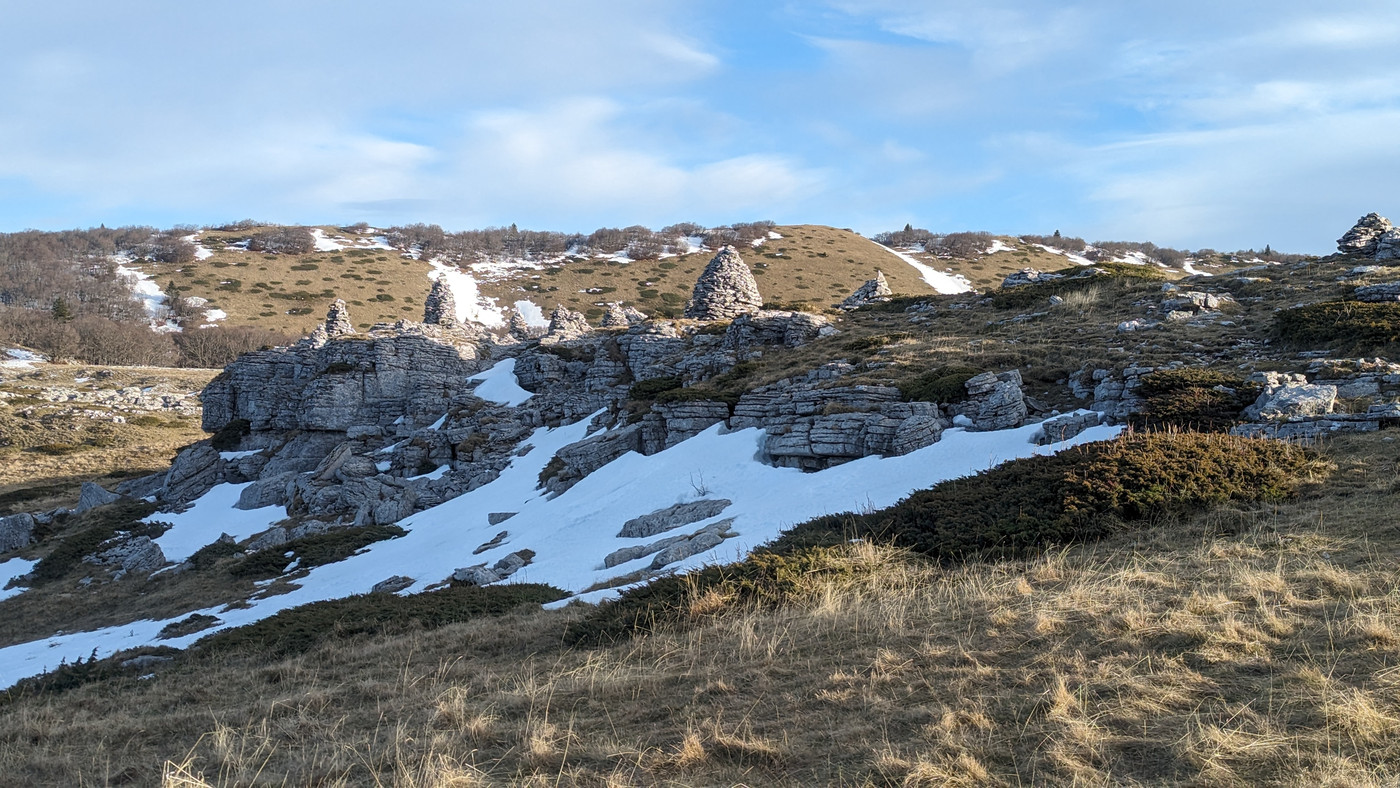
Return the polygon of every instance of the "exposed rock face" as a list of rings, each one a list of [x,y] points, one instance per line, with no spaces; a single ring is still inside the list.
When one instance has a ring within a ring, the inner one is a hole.
[[[1378,261],[1387,261],[1400,259],[1400,228],[1392,228],[1381,235],[1377,242],[1374,259]]]
[[[619,537],[628,538],[648,537],[718,515],[733,502],[726,499],[705,499],[689,502],[676,504],[627,521],[618,534]]]
[[[1284,385],[1268,387],[1245,413],[1246,417],[1252,420],[1284,420],[1302,417],[1317,416],[1332,413],[1337,397],[1337,387],[1332,385],[1318,385],[1303,383],[1289,383]]]
[[[434,281],[430,292],[425,301],[423,322],[427,324],[454,325],[458,322],[454,295],[446,280],[446,276],[441,276]]]
[[[874,303],[879,303],[889,301],[893,294],[882,272],[877,270],[876,277],[867,281],[851,295],[841,302],[839,308],[850,311]]]
[[[1390,282],[1358,287],[1354,291],[1355,298],[1360,301],[1375,303],[1400,301],[1400,282]]]
[[[1388,220],[1373,212],[1364,216],[1337,241],[1338,251],[1347,254],[1356,254],[1369,257],[1375,257],[1380,246],[1382,236],[1394,229]]]
[[[184,503],[198,498],[214,486],[224,481],[224,463],[219,452],[206,442],[200,442],[180,451],[166,476],[165,484],[160,494],[162,500],[173,503]]]
[[[809,313],[772,310],[761,310],[736,316],[725,333],[724,348],[734,351],[744,358],[753,348],[766,345],[795,348],[821,337],[830,336],[838,333],[827,318]]]
[[[0,553],[18,549],[29,545],[33,540],[33,532],[36,525],[35,517],[28,513],[20,513],[0,518]]]
[[[684,314],[688,318],[702,320],[727,320],[761,309],[762,299],[751,271],[732,246],[725,246],[710,261],[698,279]]]
[[[148,573],[165,565],[165,558],[159,546],[146,536],[137,536],[110,540],[100,545],[97,552],[82,559],[88,563],[110,567],[115,566],[120,570],[119,574],[134,573]]]
[[[1096,412],[1067,414],[1047,419],[1041,423],[1041,430],[1035,437],[1035,442],[1039,445],[1047,445],[1071,439],[1087,429],[1098,425],[1103,421],[1100,413]]]
[[[970,379],[964,384],[969,397],[962,413],[972,420],[974,430],[981,431],[1005,429],[1017,426],[1027,417],[1027,407],[1022,391],[1022,380],[1018,370],[1002,373],[985,372]]]
[[[82,483],[79,501],[74,511],[80,513],[96,507],[112,503],[121,499],[121,495],[108,491],[91,481]]]
[[[503,580],[530,563],[532,554],[528,554],[523,551],[518,551],[507,555],[488,568],[484,563],[455,570],[451,577],[452,580],[472,585],[483,586]]]
[[[605,567],[613,567],[651,555],[656,556],[648,568],[658,570],[670,564],[712,548],[723,542],[725,538],[735,535],[729,530],[735,520],[728,518],[707,526],[691,534],[668,537],[648,544],[625,547],[611,553],[603,559]]]
[[[412,577],[398,575],[387,578],[375,584],[371,589],[371,593],[396,593],[412,586],[416,581]]]
[[[521,313],[517,311],[512,311],[507,324],[508,336],[517,341],[527,341],[542,335],[542,330],[529,324]]]
[[[614,302],[608,304],[604,315],[601,321],[601,326],[605,328],[625,328],[645,322],[647,318],[645,314],[634,308]]]
[[[550,316],[550,323],[548,331],[541,343],[551,343],[576,339],[580,338],[592,330],[584,314],[568,309],[561,305],[557,305]]]
[[[1185,292],[1174,292],[1173,297],[1163,301],[1162,309],[1167,312],[1186,312],[1193,315],[1205,312],[1218,310],[1227,305],[1234,303],[1234,299],[1228,294],[1218,294],[1190,291]]]
[[[1045,273],[1033,268],[1025,268],[1004,278],[1001,287],[1006,288],[1048,282],[1063,278],[1063,274]]]
[[[592,472],[630,451],[641,450],[639,424],[600,433],[560,449],[555,456],[559,470],[545,481],[545,489],[552,493],[561,493]]]

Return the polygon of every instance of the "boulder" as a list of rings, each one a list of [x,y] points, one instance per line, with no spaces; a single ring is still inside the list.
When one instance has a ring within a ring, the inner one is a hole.
[[[730,320],[742,314],[758,311],[762,306],[762,299],[752,273],[733,246],[724,246],[710,261],[698,279],[684,313],[686,318],[701,320]]]
[[[1002,283],[1002,288],[1007,288],[1048,282],[1063,278],[1062,274],[1047,273],[1031,268],[1024,268],[1017,272],[1005,277]]]
[[[249,510],[272,506],[284,506],[289,502],[288,486],[298,475],[293,472],[285,472],[256,480],[243,489],[234,508],[242,510]]]
[[[91,481],[82,483],[80,497],[74,512],[81,513],[96,507],[112,503],[122,499],[121,495],[108,491]]]
[[[1400,282],[1389,282],[1372,285],[1357,287],[1354,291],[1354,297],[1360,301],[1373,303],[1392,302],[1400,301]]]
[[[456,569],[451,576],[452,581],[478,586],[483,586],[498,582],[502,579],[499,574],[488,568],[483,564]]]
[[[487,514],[488,523],[491,525],[496,525],[509,519],[517,514],[517,512],[492,512]]]
[[[619,538],[634,538],[647,537],[715,516],[731,505],[732,501],[725,499],[705,499],[689,502],[681,503],[634,518],[626,522],[618,534]]]
[[[1324,415],[1332,412],[1337,398],[1337,387],[1333,385],[1321,385],[1293,383],[1266,390],[1244,414],[1251,420],[1283,420]]]
[[[1018,370],[1002,373],[985,372],[969,379],[964,385],[969,397],[963,408],[963,414],[972,420],[972,430],[985,431],[1005,429],[1017,426],[1025,419],[1028,411],[1022,390],[1022,380]]]
[[[736,316],[725,332],[723,348],[743,355],[753,348],[761,346],[777,346],[796,348],[821,337],[834,335],[838,332],[827,318],[810,313],[775,310],[759,310]]]
[[[561,305],[557,305],[550,316],[550,325],[542,341],[547,344],[579,338],[593,330],[582,313],[570,310]]]
[[[1355,254],[1370,257],[1375,257],[1380,246],[1381,238],[1394,229],[1388,220],[1373,212],[1364,216],[1337,241],[1338,251],[1345,254]]]
[[[219,452],[207,442],[199,442],[181,451],[176,457],[167,475],[165,484],[159,496],[164,503],[177,505],[187,503],[201,496],[214,486],[224,481],[224,463]]]
[[[95,553],[84,558],[85,562],[102,566],[117,567],[121,573],[148,573],[163,566],[166,562],[161,548],[147,536],[119,537],[103,543]]]
[[[410,587],[416,582],[414,578],[400,575],[396,575],[385,579],[375,584],[371,589],[371,593],[396,593]]]
[[[880,303],[889,301],[893,294],[882,272],[877,270],[876,277],[863,283],[858,289],[839,304],[839,308],[849,311],[874,303]]]
[[[645,314],[632,307],[613,302],[608,304],[601,322],[603,328],[625,328],[645,322],[648,318]]]
[[[456,325],[458,321],[454,295],[445,275],[440,275],[433,283],[431,290],[424,303],[424,314],[423,323],[428,324]]]
[[[36,519],[29,513],[20,513],[0,518],[0,553],[12,551],[29,545],[33,540],[33,532],[36,525]]]
[[[1090,427],[1098,426],[1102,421],[1102,415],[1094,410],[1081,413],[1071,413],[1047,419],[1041,423],[1041,427],[1032,440],[1038,445],[1047,445],[1067,440],[1076,436]]]
[[[1374,255],[1374,259],[1378,261],[1387,261],[1400,259],[1400,228],[1392,228],[1384,233],[1379,237]]]

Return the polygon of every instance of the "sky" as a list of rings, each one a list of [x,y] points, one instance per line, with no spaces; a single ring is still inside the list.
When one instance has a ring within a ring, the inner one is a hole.
[[[134,224],[215,224],[247,218],[290,224],[436,223],[451,231],[501,225],[584,232],[600,227],[770,220],[849,227],[869,235],[911,224],[938,232],[1063,233],[1093,240],[1144,240],[1180,248],[1263,248],[1323,254],[1362,213],[1400,214],[1400,19],[1393,0],[1361,0],[1335,5],[1297,0],[1180,0],[1175,3],[861,0],[814,2],[599,0],[595,2],[360,2],[0,0],[7,42],[0,50],[0,231]]]

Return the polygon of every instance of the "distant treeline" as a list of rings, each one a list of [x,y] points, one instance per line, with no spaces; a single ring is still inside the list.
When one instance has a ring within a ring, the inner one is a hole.
[[[1021,241],[1079,255],[1094,261],[1112,261],[1136,252],[1164,265],[1179,267],[1188,260],[1208,261],[1223,258],[1239,261],[1259,259],[1271,262],[1289,263],[1309,259],[1309,255],[1279,253],[1266,246],[1262,252],[1251,249],[1223,253],[1207,248],[1192,251],[1158,246],[1151,242],[1096,241],[1091,244],[1079,237],[1065,236],[1056,231],[1051,235],[1019,235]],[[922,246],[927,252],[943,257],[964,258],[986,253],[994,236],[987,232],[959,232],[940,235],[925,229],[915,228],[907,224],[903,230],[879,233],[872,238],[877,242],[894,248]]]

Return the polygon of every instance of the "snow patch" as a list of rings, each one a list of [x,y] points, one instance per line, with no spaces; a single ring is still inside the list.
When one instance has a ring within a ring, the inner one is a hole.
[[[1015,251],[1015,247],[1009,245],[1005,243],[1000,239],[993,239],[991,245],[983,254],[989,255],[1009,251]]]
[[[159,545],[168,561],[179,562],[186,560],[199,549],[217,540],[225,532],[237,540],[245,539],[265,530],[286,517],[285,507],[271,506],[253,510],[242,510],[233,508],[242,492],[252,482],[240,484],[219,484],[197,499],[183,513],[155,513],[142,521],[170,523],[172,527],[154,541]]]
[[[37,560],[30,560],[18,558],[13,558],[0,563],[0,601],[23,593],[25,588],[21,587],[5,588],[12,580],[30,572],[37,563]]]
[[[314,239],[315,245],[315,250],[319,252],[337,251],[347,248],[337,240],[327,237],[322,229],[315,228],[310,231]]]
[[[154,643],[162,627],[196,612],[220,617],[219,627],[161,643],[180,649],[216,630],[244,625],[299,605],[368,592],[375,583],[397,574],[416,580],[404,593],[419,591],[450,576],[456,568],[495,561],[518,549],[535,550],[533,562],[513,575],[512,582],[541,582],[577,592],[636,570],[652,557],[604,569],[601,558],[620,547],[645,543],[647,539],[625,539],[614,536],[627,520],[679,502],[710,496],[734,501],[724,512],[737,535],[716,548],[667,566],[667,570],[684,571],[717,561],[738,559],[793,525],[821,515],[886,506],[938,482],[975,473],[1014,458],[1055,452],[1070,446],[1114,437],[1120,428],[1096,426],[1067,441],[1043,447],[1032,443],[1040,424],[996,432],[972,432],[950,427],[940,442],[900,457],[869,457],[814,473],[768,466],[755,459],[765,435],[757,427],[721,434],[721,424],[654,456],[627,453],[551,499],[538,488],[538,474],[560,449],[586,436],[590,418],[568,426],[537,429],[527,440],[535,449],[512,460],[495,481],[403,520],[406,536],[375,543],[346,560],[312,568],[289,594],[249,600],[249,608],[193,610],[163,621],[141,621],[93,631],[57,636],[0,649],[0,687],[94,652],[101,658],[120,650]],[[230,509],[245,485],[215,486],[183,515],[159,514],[151,519],[176,520],[176,526],[158,541],[174,561],[215,540],[222,531],[244,539],[283,516],[278,506],[249,512]],[[487,512],[512,511],[509,543],[473,555],[500,530],[488,522]],[[618,595],[619,588],[587,594],[591,602]]]
[[[474,395],[486,401],[501,405],[519,406],[534,395],[520,386],[514,371],[516,359],[508,357],[470,379],[482,381],[474,391]]]
[[[544,328],[548,328],[549,321],[544,314],[541,308],[532,302],[527,300],[519,300],[514,302],[513,306],[522,317],[526,324],[533,327]]]
[[[152,330],[158,333],[180,332],[182,328],[169,317],[168,297],[155,282],[152,276],[118,262],[116,272],[125,279],[135,298],[141,302],[147,314]]]
[[[198,240],[199,233],[195,233],[181,238],[194,246],[194,252],[196,260],[204,260],[213,256],[213,252],[202,245]]]
[[[907,254],[878,243],[878,247],[891,253],[919,271],[922,279],[940,294],[955,294],[973,291],[972,283],[961,275],[941,272]]]
[[[431,280],[436,281],[444,278],[453,295],[457,320],[461,322],[476,322],[489,327],[502,327],[506,322],[502,309],[495,305],[495,299],[486,298],[480,294],[477,282],[470,273],[436,259],[429,261],[433,269],[428,275]]]
[[[15,369],[32,369],[36,364],[48,361],[47,357],[32,351],[16,348],[12,348],[5,351],[6,358],[0,359],[0,368]]]
[[[1080,255],[1074,253],[1040,244],[1032,244],[1045,252],[1063,256],[1077,265],[1084,266],[1090,266],[1094,265],[1094,261]]]

